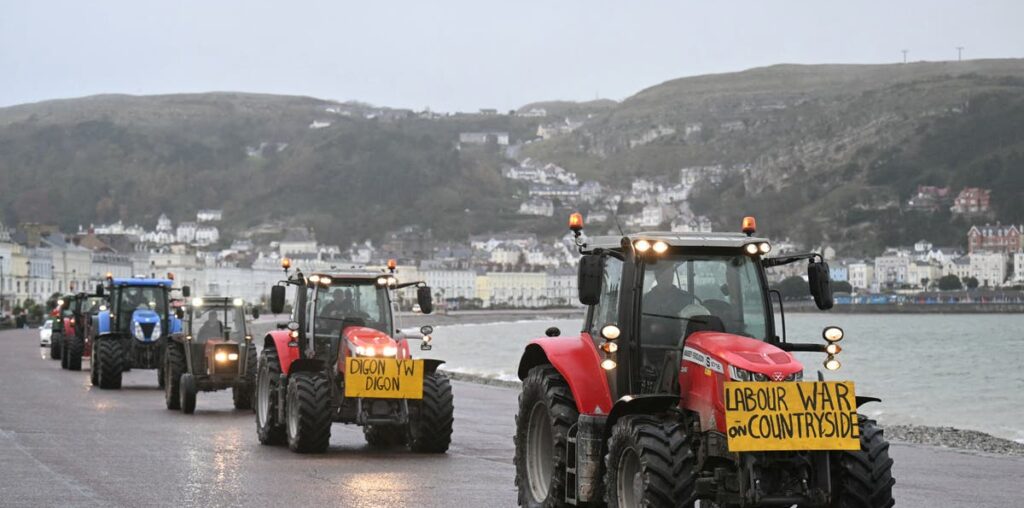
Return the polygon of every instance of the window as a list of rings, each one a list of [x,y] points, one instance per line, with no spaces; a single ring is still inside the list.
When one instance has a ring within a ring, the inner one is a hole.
[[[592,315],[591,326],[589,331],[596,341],[599,337],[600,328],[609,323],[618,324],[618,311],[622,269],[623,262],[613,257],[605,257],[604,275],[602,279],[601,298],[598,304],[594,306]]]

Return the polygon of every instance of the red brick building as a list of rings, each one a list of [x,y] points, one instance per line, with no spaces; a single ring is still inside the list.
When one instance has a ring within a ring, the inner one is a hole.
[[[972,226],[968,233],[968,253],[981,252],[1002,252],[1010,254],[1021,250],[1021,235],[1022,227],[1017,225],[1003,225],[999,224],[993,225],[987,224],[983,226]]]
[[[951,211],[955,214],[984,214],[989,212],[990,208],[990,190],[979,188],[964,188],[955,199]]]

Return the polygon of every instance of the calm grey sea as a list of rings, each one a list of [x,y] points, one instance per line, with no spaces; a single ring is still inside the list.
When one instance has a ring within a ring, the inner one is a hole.
[[[831,324],[842,326],[846,332],[840,356],[843,366],[838,372],[825,374],[827,379],[855,380],[858,394],[880,397],[884,402],[865,405],[865,413],[875,416],[883,423],[946,426],[983,431],[998,436],[1024,442],[1024,315],[934,315],[912,314],[874,315],[822,314],[790,314],[787,318],[788,340],[796,342],[820,341],[822,327]],[[541,336],[548,326],[559,326],[564,334],[581,328],[581,320],[557,320],[436,327],[434,348],[427,357],[446,359],[448,369],[503,379],[516,379],[515,372],[520,353],[529,339]],[[807,377],[813,377],[822,366],[823,355],[799,354]]]

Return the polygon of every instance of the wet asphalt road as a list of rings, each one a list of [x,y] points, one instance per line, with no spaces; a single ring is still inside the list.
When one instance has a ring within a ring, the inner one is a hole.
[[[86,372],[63,372],[56,361],[42,359],[37,330],[0,332],[0,506],[195,506],[502,507],[515,505],[512,433],[517,394],[516,390],[454,382],[456,417],[452,448],[447,455],[427,456],[401,451],[372,451],[365,446],[360,427],[334,424],[330,450],[324,455],[297,455],[282,447],[266,447],[257,443],[253,413],[233,410],[229,391],[199,394],[196,413],[190,416],[165,409],[154,371],[140,370],[127,374],[123,391],[92,389]],[[1018,483],[1024,475],[1024,460],[974,455],[930,447],[893,445],[898,506],[944,506],[1003,507],[1024,505],[1024,492]]]

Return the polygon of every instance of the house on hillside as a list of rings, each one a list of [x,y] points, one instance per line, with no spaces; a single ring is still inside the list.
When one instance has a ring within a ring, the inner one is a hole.
[[[953,205],[950,209],[954,214],[965,215],[976,215],[985,214],[990,211],[991,192],[989,189],[977,188],[964,188],[955,199]]]
[[[1021,249],[1021,238],[1022,226],[1016,225],[1002,225],[998,223],[996,225],[972,226],[967,233],[968,243],[968,252],[972,253],[985,251],[1011,254]]]

